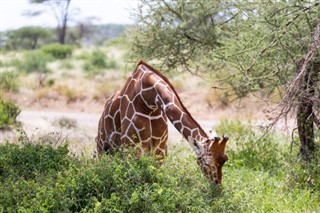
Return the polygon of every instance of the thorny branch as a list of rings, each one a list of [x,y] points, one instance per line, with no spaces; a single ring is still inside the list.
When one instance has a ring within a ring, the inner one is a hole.
[[[298,100],[305,95],[303,89],[303,80],[307,73],[308,66],[310,66],[312,60],[313,60],[316,53],[320,46],[320,21],[315,28],[315,32],[313,37],[313,41],[303,59],[300,61],[298,69],[297,74],[288,84],[287,91],[285,95],[281,101],[272,111],[276,112],[280,107],[280,113],[276,113],[278,115],[270,119],[274,121],[269,125],[268,129],[271,129],[279,120],[283,118],[287,118],[289,114],[297,105]],[[316,114],[314,114],[316,126],[319,126],[319,120]],[[315,103],[316,101],[315,105],[320,105],[320,101],[313,97]],[[315,72],[320,72],[316,70]]]

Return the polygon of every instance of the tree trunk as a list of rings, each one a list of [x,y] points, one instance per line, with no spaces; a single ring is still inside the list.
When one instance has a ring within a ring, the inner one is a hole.
[[[59,41],[61,44],[65,44],[66,32],[67,28],[68,14],[69,11],[68,11],[70,3],[71,0],[67,0],[66,6],[63,17],[62,18],[62,26],[60,27],[58,27],[59,39]]]
[[[317,84],[317,80],[320,67],[320,62],[312,61],[308,67],[307,67],[305,75],[303,79],[302,86],[302,92],[298,99],[299,100],[297,110],[297,121],[299,137],[301,144],[300,152],[302,156],[305,161],[311,161],[313,153],[315,149],[315,142],[314,144],[315,136],[314,129],[315,117],[314,110],[316,98],[315,92],[315,88]]]
[[[61,27],[63,28],[58,28],[58,32],[59,42],[61,44],[65,44],[66,29],[66,26]]]

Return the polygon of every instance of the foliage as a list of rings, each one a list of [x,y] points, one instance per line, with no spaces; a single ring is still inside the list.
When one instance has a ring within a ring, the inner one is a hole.
[[[55,79],[48,79],[47,84],[50,88],[51,87],[55,84]]]
[[[52,61],[52,57],[42,51],[38,50],[34,51],[31,51],[26,53],[24,59],[24,60],[17,64],[18,69],[23,72],[30,73],[35,72],[44,73],[48,73],[49,71],[49,69],[47,67],[47,63],[51,61]]]
[[[112,59],[108,59],[105,53],[101,52],[103,51],[96,50],[90,55],[88,60],[87,60],[83,66],[84,70],[88,72],[89,73],[93,73],[93,74],[102,72],[101,71],[101,69],[113,69],[117,67],[117,65],[116,61]]]
[[[312,186],[305,188],[291,182],[287,178],[297,175],[288,171],[287,164],[294,169],[296,164],[288,162],[274,144],[274,135],[266,138],[265,147],[272,165],[277,159],[278,163],[271,166],[265,165],[249,155],[264,156],[264,150],[256,149],[243,152],[244,148],[238,151],[227,148],[227,153],[233,152],[224,169],[224,178],[222,188],[213,187],[202,174],[190,149],[175,147],[161,167],[155,157],[147,156],[136,157],[133,150],[126,150],[113,155],[102,156],[99,160],[82,158],[77,159],[68,154],[68,150],[66,145],[55,148],[32,141],[24,136],[20,137],[21,146],[7,143],[0,145],[0,211],[16,212],[21,211],[60,212],[217,212],[318,212],[320,191]],[[217,129],[223,132],[227,128],[231,129],[236,139],[247,145],[245,149],[251,149],[252,141],[254,137],[251,128],[238,122],[224,121]],[[247,156],[253,161],[249,163],[237,163]],[[251,135],[242,137],[243,132]],[[296,179],[297,183],[304,180]],[[233,145],[232,140],[229,146]]]
[[[41,4],[49,8],[51,12],[54,16],[57,22],[57,31],[58,39],[59,43],[64,44],[66,35],[67,25],[69,18],[69,7],[71,0],[49,1],[51,0],[29,0],[30,3],[39,4]],[[42,11],[37,10],[39,11],[27,11],[26,15],[33,16],[37,16],[42,14],[46,10]]]
[[[250,92],[259,90],[264,88],[271,92],[279,86],[284,85],[295,75],[298,63],[307,51],[312,42],[313,36],[318,19],[319,4],[310,2],[298,1],[268,2],[267,4],[257,1],[247,5],[238,2],[238,6],[239,10],[237,18],[230,22],[229,28],[223,48],[217,50],[219,57],[229,63],[230,71],[236,71],[234,77],[230,76],[227,81],[237,91],[239,96],[244,96]],[[320,55],[318,54],[318,61]]]
[[[6,101],[1,97],[0,98],[0,129],[7,127],[16,123],[16,119],[18,115],[19,115],[21,111],[18,106],[17,106],[11,101],[10,100]]]
[[[50,145],[38,145],[27,142],[21,147],[16,144],[10,144],[2,145],[0,150],[1,156],[0,160],[1,164],[0,169],[1,179],[3,182],[6,178],[10,178],[12,180],[17,180],[21,179],[28,180],[37,179],[35,178],[39,176],[52,175],[57,175],[56,173],[65,169],[69,167],[69,160],[67,157],[69,151],[68,150],[67,145],[61,146],[55,149]]]
[[[308,162],[304,161],[299,155],[300,150],[300,146],[295,146],[293,152],[297,157],[291,159],[291,164],[296,166],[287,169],[291,172],[291,175],[290,180],[292,185],[297,185],[297,187],[302,188],[309,188],[315,191],[320,191],[320,179],[319,181],[320,173],[320,147],[318,146],[316,147],[312,157],[310,161]],[[320,130],[319,128],[315,134],[315,144],[319,144],[320,140]],[[299,144],[299,138],[295,137],[293,143],[295,144]]]
[[[74,48],[72,46],[68,45],[64,45],[57,43],[51,43],[53,44],[49,44],[42,47],[43,52],[52,55],[54,58],[59,59],[63,59],[71,56],[72,53]]]
[[[140,0],[139,10],[134,14],[139,25],[132,29],[128,37],[132,46],[132,56],[134,60],[142,58],[149,61],[155,61],[162,66],[162,70],[170,70],[177,68],[197,74],[209,72],[214,79],[223,79],[223,83],[227,83],[232,91],[239,97],[243,97],[252,92],[265,89],[271,92],[278,87],[285,84],[294,76],[297,63],[306,52],[312,41],[312,36],[318,21],[319,3],[300,1],[283,1],[279,2],[255,1],[248,2],[240,1],[231,1],[227,2],[202,0],[198,1],[179,0],[175,1],[158,0],[154,1],[148,0]],[[318,51],[317,57],[319,61],[320,56]]]
[[[313,130],[318,128],[319,124],[320,104],[319,97],[320,79],[319,75],[320,65],[320,54],[319,50],[320,34],[320,26],[319,19],[320,3],[316,1],[261,1],[255,0],[250,2],[237,0],[224,2],[207,0],[194,1],[182,0],[173,1],[161,0],[141,0],[135,16],[139,25],[131,31],[132,57],[141,58],[158,63],[165,70],[178,69],[196,74],[203,73],[211,76],[218,88],[222,87],[226,91],[224,94],[231,96],[236,95],[239,99],[262,90],[266,94],[264,98],[280,88],[286,88],[283,99],[280,103],[280,109],[272,110],[273,124],[282,118],[287,118],[292,111],[297,113],[297,123],[303,157],[307,162],[314,151],[314,137]]]
[[[49,31],[46,29],[38,27],[23,27],[16,30],[14,30],[6,32],[7,39],[4,43],[4,47],[11,50],[14,49],[16,50],[21,49],[35,49],[39,47],[39,43],[42,42],[43,43],[45,39],[49,37]]]
[[[141,0],[139,8],[134,15],[139,25],[131,30],[128,37],[132,47],[132,57],[135,61],[141,58],[148,61],[155,60],[161,62],[161,70],[171,70],[180,67],[185,71],[189,71],[195,73],[199,72],[203,73],[205,70],[212,71],[216,68],[214,56],[215,48],[221,45],[221,39],[225,33],[222,30],[216,29],[222,26],[227,16],[233,17],[225,8],[227,4],[220,1],[207,1],[209,0],[193,1],[182,0],[176,1],[166,1],[158,0],[154,1],[148,0]]]
[[[17,74],[16,72],[8,71],[4,71],[0,73],[0,87],[1,91],[6,92],[16,92],[18,90],[19,86],[17,80]]]
[[[105,68],[107,67],[106,56],[103,52],[99,51],[94,51],[91,56],[90,61],[93,66],[99,68]]]
[[[232,133],[231,138],[232,136],[232,149],[229,150],[229,154],[234,161],[230,164],[236,168],[241,167],[247,167],[253,170],[270,170],[278,168],[284,162],[286,155],[284,151],[284,147],[281,147],[276,141],[281,139],[275,133],[271,133],[263,134],[262,132],[254,131],[253,126],[249,124],[245,125],[238,120],[232,121],[227,120],[223,120],[217,128],[217,132],[222,133],[228,132]],[[273,151],[277,149],[277,152]]]

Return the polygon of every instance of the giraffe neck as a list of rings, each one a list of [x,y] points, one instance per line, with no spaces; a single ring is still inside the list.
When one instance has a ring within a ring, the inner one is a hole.
[[[150,70],[157,75],[147,79],[150,81],[148,85],[154,88],[155,92],[152,99],[157,109],[159,107],[168,118],[177,130],[182,134],[184,138],[188,140],[190,136],[196,140],[202,142],[209,138],[208,136],[202,128],[198,123],[191,115],[182,102],[180,98],[174,88],[171,84],[168,79],[159,72],[148,65],[142,62],[145,67],[149,70]],[[150,87],[146,86],[148,87],[143,89],[147,91]],[[145,97],[146,100],[149,97]]]
[[[205,141],[208,137],[204,130],[202,128],[195,119],[194,119],[181,102],[179,97],[175,95],[174,94],[171,100],[169,100],[165,98],[164,99],[159,96],[156,101],[157,101],[159,106],[163,111],[174,126],[183,136],[187,141],[190,136],[200,142]]]

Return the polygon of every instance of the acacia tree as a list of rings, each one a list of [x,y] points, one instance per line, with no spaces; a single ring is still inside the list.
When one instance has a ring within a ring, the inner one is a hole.
[[[298,0],[286,1],[244,1],[236,0],[232,1],[206,0],[193,1],[185,0],[170,1],[164,0],[140,0],[141,4],[135,15],[138,25],[130,34],[133,59],[142,58],[149,61],[154,59],[162,69],[169,69],[176,68],[198,74],[207,73],[219,79],[220,84],[227,84],[232,91],[240,98],[261,90],[268,94],[272,94],[275,90],[283,91],[283,99],[275,117],[275,121],[284,116],[288,116],[290,112],[296,112],[297,116],[299,137],[301,142],[301,151],[306,161],[312,156],[315,135],[312,133],[317,126],[320,107],[319,89],[320,85],[318,64],[320,60],[319,41],[316,36],[319,22],[320,6],[317,1],[302,1]],[[294,95],[290,95],[290,88],[294,88]],[[312,57],[306,58],[309,52],[313,52]]]
[[[32,3],[37,4],[42,4],[50,8],[53,13],[58,24],[57,28],[58,36],[58,40],[61,44],[65,44],[67,25],[69,17],[69,8],[71,0],[29,0],[31,4]],[[42,13],[38,11],[35,13],[32,14],[34,15],[39,15]]]
[[[8,39],[5,43],[5,47],[9,49],[34,49],[38,47],[39,41],[43,40],[49,37],[49,31],[45,29],[37,27],[23,27],[16,30],[6,32],[7,37],[8,35]]]

